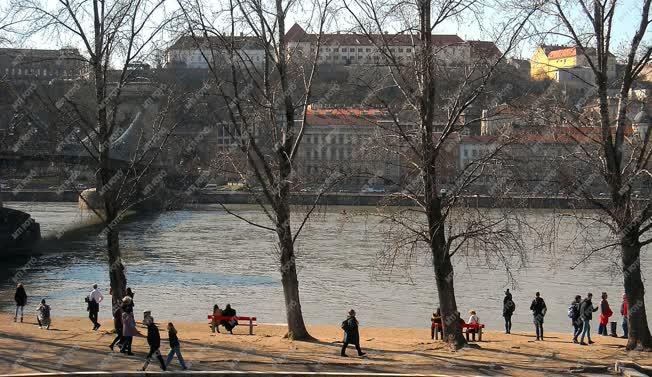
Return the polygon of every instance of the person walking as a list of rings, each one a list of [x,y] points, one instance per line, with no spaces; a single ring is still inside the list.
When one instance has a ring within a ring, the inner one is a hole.
[[[98,321],[98,315],[100,307],[100,304],[103,300],[103,295],[99,290],[97,284],[93,284],[93,289],[87,297],[88,306],[87,309],[89,312],[89,318],[93,324],[93,331],[97,330],[101,326]]]
[[[622,300],[620,312],[622,317],[622,327],[624,335],[623,334],[622,338],[628,338],[628,301],[627,296],[628,295],[624,294],[622,296]]]
[[[352,308],[348,313],[347,319],[343,321],[341,327],[344,331],[344,335],[343,344],[341,351],[341,357],[347,357],[346,353],[346,349],[349,344],[353,344],[358,352],[358,356],[363,356],[367,353],[362,352],[360,345],[359,334],[359,323],[356,317],[355,311]]]
[[[607,326],[608,328],[609,318],[614,314],[610,308],[609,304],[607,300],[607,292],[602,292],[601,300],[600,305],[600,309],[601,311],[599,317],[599,328],[598,333],[601,335],[606,336],[608,335]]]
[[[40,304],[37,310],[37,321],[40,328],[44,328],[48,330],[50,329],[51,321],[51,310],[50,306],[46,304],[46,300],[42,299]]]
[[[24,311],[24,307],[27,302],[27,295],[22,283],[18,283],[17,286],[14,297],[16,305],[16,309],[15,313],[14,322],[17,322],[18,314],[20,310],[20,322],[23,322]]]
[[[511,292],[507,288],[503,302],[503,316],[505,320],[505,333],[510,335],[512,326],[512,322],[511,318],[515,310],[515,304],[513,300]]]
[[[122,333],[123,337],[122,344],[120,352],[129,355],[133,355],[132,348],[133,336],[139,335],[136,326],[135,319],[133,313],[133,308],[131,298],[127,295],[122,302]]]
[[[531,304],[530,309],[532,311],[536,334],[536,340],[543,340],[543,327],[544,319],[547,309],[545,302],[540,296],[540,292],[536,292],[535,297]]]
[[[177,331],[172,322],[169,322],[167,326],[169,343],[170,345],[170,350],[167,356],[166,366],[169,366],[175,354],[176,354],[180,364],[183,370],[187,370],[185,363],[180,350],[180,342],[178,338]]]
[[[142,368],[142,372],[146,370],[153,356],[156,356],[160,364],[162,370],[165,371],[166,369],[166,365],[164,360],[160,352],[160,335],[158,327],[154,324],[154,319],[151,315],[145,318],[144,323],[147,327],[147,341],[150,348],[149,353],[147,354],[145,362]]]
[[[578,338],[582,331],[582,321],[580,315],[581,297],[580,295],[576,295],[574,300],[569,307],[568,311],[568,315],[571,320],[573,328],[573,343],[578,343]]]
[[[588,293],[586,298],[582,302],[580,306],[580,316],[583,323],[583,327],[580,344],[583,345],[588,345],[584,341],[586,335],[589,345],[595,343],[591,340],[590,333],[590,322],[592,319],[592,313],[597,311],[599,307],[593,307],[592,301],[593,293]]]
[[[122,316],[123,312],[121,306],[116,304],[113,314],[114,327],[116,335],[115,339],[114,339],[110,345],[110,349],[114,351],[114,345],[122,343],[123,336],[122,321]]]

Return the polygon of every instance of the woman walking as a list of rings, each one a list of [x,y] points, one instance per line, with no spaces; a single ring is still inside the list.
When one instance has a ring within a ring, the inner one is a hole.
[[[600,306],[601,312],[599,316],[599,327],[598,332],[600,335],[607,336],[608,332],[607,327],[608,327],[609,319],[613,314],[612,310],[610,308],[609,304],[607,300],[607,293],[603,292],[601,297],[601,301]]]
[[[170,321],[167,326],[169,342],[170,346],[170,350],[168,354],[166,362],[166,366],[169,366],[175,354],[176,354],[180,364],[183,370],[187,369],[183,358],[180,349],[180,342],[178,338],[177,331],[174,326]]]
[[[133,336],[139,335],[136,326],[135,319],[133,313],[133,308],[131,299],[128,295],[123,299],[122,316],[122,329],[123,341],[122,346],[120,352],[129,355],[133,355],[132,348]]]
[[[17,322],[18,313],[20,310],[20,322],[23,323],[24,307],[27,302],[27,295],[22,283],[18,283],[15,293],[16,310],[15,313],[14,322]]]
[[[505,331],[506,335],[511,333],[512,323],[511,319],[513,314],[515,310],[515,304],[513,300],[511,292],[507,288],[503,302],[503,316],[505,320]]]
[[[341,326],[344,331],[344,336],[343,345],[341,351],[341,357],[347,357],[346,353],[346,349],[349,344],[354,344],[359,356],[363,356],[367,353],[362,352],[360,345],[359,336],[359,329],[358,327],[359,323],[356,317],[355,310],[351,309],[348,314],[347,320],[343,321]]]

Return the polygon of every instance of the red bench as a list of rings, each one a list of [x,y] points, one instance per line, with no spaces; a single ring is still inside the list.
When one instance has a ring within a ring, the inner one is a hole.
[[[482,341],[482,332],[485,327],[485,324],[469,324],[465,323],[461,324],[462,330],[466,335],[466,340],[469,341],[469,334],[473,334],[468,330],[475,330],[478,335],[478,341]],[[440,327],[443,325],[440,323],[432,323],[431,330],[431,334],[434,334],[434,339],[439,339],[439,332],[441,331]]]
[[[256,317],[234,316],[235,317],[225,316],[219,316],[215,318],[218,323],[221,321],[228,321],[233,320],[242,321],[246,321],[248,322],[249,330],[249,335],[253,335],[253,326],[257,326],[256,321]],[[213,315],[208,315],[207,317],[211,322],[212,324],[213,319]]]

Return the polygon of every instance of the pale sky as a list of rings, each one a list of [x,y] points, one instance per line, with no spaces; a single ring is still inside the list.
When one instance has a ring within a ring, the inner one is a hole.
[[[502,29],[500,24],[508,19],[509,15],[500,10],[486,8],[484,15],[467,15],[464,23],[449,22],[441,26],[434,31],[437,34],[456,34],[466,40],[470,39],[479,40],[493,40],[497,29]],[[622,45],[632,37],[640,15],[640,0],[621,0],[621,4],[617,10],[614,23],[614,46]],[[15,47],[36,48],[47,48],[56,49],[66,45],[72,45],[83,50],[79,38],[67,36],[63,38],[55,38],[50,34],[41,34],[20,42]],[[335,22],[330,24],[329,31],[342,30],[350,30],[352,23],[351,17],[346,10],[341,10],[336,13]],[[530,57],[535,48],[541,41],[541,37],[536,37],[523,42],[512,56]],[[310,15],[305,12],[294,12],[289,15],[287,29],[296,21],[303,26]],[[5,9],[13,1],[20,0],[0,0],[0,10]],[[563,43],[568,41],[546,38],[546,43]],[[55,6],[58,0],[42,0],[50,6]],[[164,39],[171,42],[176,36],[172,34],[167,34]],[[176,1],[168,1],[165,6],[176,7]],[[649,43],[652,31],[648,30],[645,41]],[[538,28],[544,27],[539,18],[535,18]],[[483,23],[483,29],[478,24],[478,20]],[[389,31],[394,31],[388,26]]]

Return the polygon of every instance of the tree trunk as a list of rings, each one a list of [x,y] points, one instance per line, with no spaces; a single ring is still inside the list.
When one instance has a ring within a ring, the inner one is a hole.
[[[446,341],[457,349],[462,347],[467,343],[463,336],[461,327],[459,326],[460,318],[460,314],[457,308],[454,287],[454,275],[453,268],[450,259],[447,255],[442,262],[435,264],[435,273],[440,309],[442,314],[443,336]]]
[[[125,273],[121,258],[121,253],[119,243],[119,233],[115,230],[111,229],[106,233],[107,241],[107,247],[109,258],[109,265],[110,285],[112,292],[112,302],[113,306],[119,305],[122,298],[126,296],[126,285],[127,285]]]
[[[640,259],[640,251],[641,247],[638,241],[631,242],[624,238],[621,242],[624,283],[625,292],[627,296],[629,308],[628,313],[628,324],[629,330],[627,348],[629,350],[652,350],[652,338],[649,328],[646,314],[645,303],[645,290],[641,276]]]
[[[287,338],[295,340],[309,340],[311,337],[306,328],[302,314],[299,293],[299,285],[296,268],[294,248],[290,223],[290,211],[287,199],[279,207],[277,232],[279,239],[279,246],[281,254],[281,272],[285,303],[288,329]]]
[[[287,338],[295,340],[308,340],[312,339],[306,328],[302,314],[299,293],[299,284],[297,274],[292,230],[291,229],[291,211],[289,202],[290,196],[289,181],[292,171],[291,162],[287,159],[288,153],[284,152],[291,143],[285,140],[285,145],[278,150],[277,156],[279,164],[279,177],[277,201],[275,210],[277,218],[277,222],[276,229],[279,242],[282,282],[284,293],[288,329]],[[286,114],[290,119],[292,114]]]

